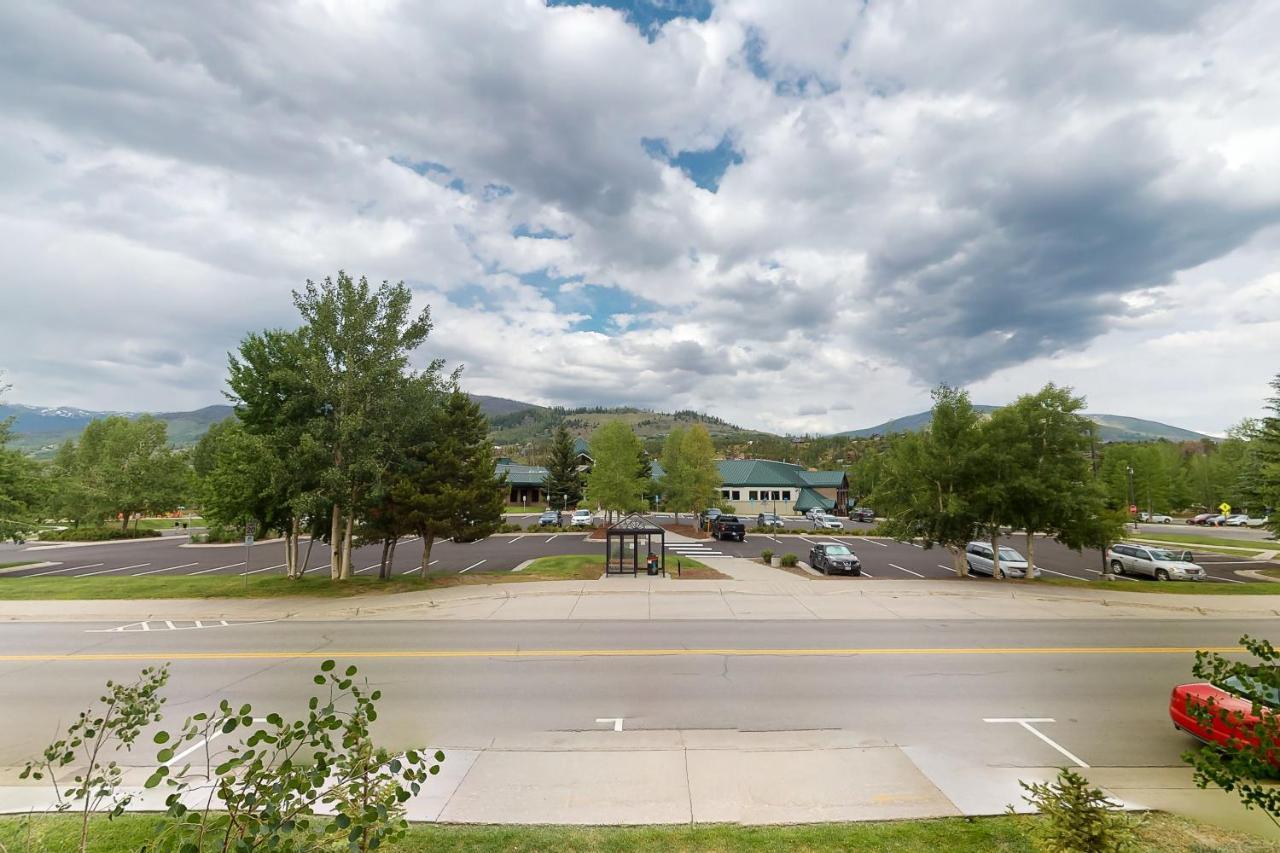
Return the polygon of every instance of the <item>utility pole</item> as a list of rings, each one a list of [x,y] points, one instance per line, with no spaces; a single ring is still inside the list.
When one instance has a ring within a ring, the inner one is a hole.
[[[1136,532],[1138,525],[1135,509],[1136,505],[1136,501],[1134,489],[1134,471],[1131,464],[1127,465],[1129,500],[1130,513],[1133,517],[1133,527]]]

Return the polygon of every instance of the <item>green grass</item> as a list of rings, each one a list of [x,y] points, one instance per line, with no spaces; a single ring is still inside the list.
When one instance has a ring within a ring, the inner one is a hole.
[[[475,585],[553,580],[596,579],[603,573],[603,557],[599,555],[567,555],[540,558],[520,572],[431,573],[427,578],[400,576],[384,581],[366,577],[356,577],[340,583],[314,574],[290,581],[282,576],[171,576],[62,578],[58,577],[0,579],[0,600],[97,600],[120,599],[323,597],[332,598],[411,592],[461,585]]]
[[[1031,853],[1036,850],[1029,833],[1039,817],[1007,816],[775,826],[742,826],[730,824],[620,827],[413,825],[403,840],[379,848],[390,853],[446,853],[450,851],[523,851],[566,851],[570,853],[679,853],[686,851],[873,851],[877,853],[907,853],[927,849],[959,853]],[[1154,812],[1143,819],[1137,849],[1182,853],[1259,853],[1277,848],[1261,838]],[[78,846],[79,824],[75,815],[38,815],[34,817],[0,817],[0,842],[6,850],[34,853],[73,850]],[[127,814],[112,821],[96,816],[91,822],[88,850],[100,853],[139,849],[151,841],[163,821],[152,815]],[[217,838],[205,850],[216,850]]]
[[[1148,541],[1157,541],[1185,545],[1197,545],[1252,549],[1256,552],[1262,550],[1280,550],[1280,543],[1257,539],[1240,539],[1217,535],[1190,533],[1147,533],[1143,532],[1132,535],[1134,539]],[[1125,533],[1133,533],[1128,529]]]
[[[1280,595],[1280,585],[1269,582],[1236,583],[1226,584],[1209,581],[1194,582],[1184,581],[1157,582],[1153,581],[1085,581],[1066,578],[1048,578],[1042,577],[1031,581],[1011,579],[999,582],[1025,586],[1043,585],[1135,593],[1189,595]]]
[[[167,518],[143,518],[130,523],[130,527],[135,527],[139,529],[157,529],[161,530],[174,529],[174,522],[177,521],[180,529],[182,523],[186,523],[188,528],[205,526],[204,518],[196,517],[175,519]]]

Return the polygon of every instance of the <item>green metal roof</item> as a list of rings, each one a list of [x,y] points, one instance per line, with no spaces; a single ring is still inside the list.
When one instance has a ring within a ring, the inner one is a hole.
[[[826,510],[830,510],[834,508],[835,504],[834,500],[826,498],[809,488],[802,488],[799,497],[794,505],[795,510],[802,513],[812,508],[820,508]]]
[[[727,486],[792,486],[805,485],[797,476],[805,470],[801,466],[768,460],[721,460],[718,464],[723,484]]]
[[[514,485],[522,485],[541,486],[548,474],[546,467],[522,465],[513,463],[499,463],[495,466],[497,475],[506,474],[508,483]]]
[[[574,440],[573,447],[573,451],[575,455],[580,455],[585,454],[591,456],[589,444],[585,439],[579,437]]]
[[[803,471],[799,474],[803,482],[810,486],[817,487],[838,487],[844,484],[847,475],[842,471]]]

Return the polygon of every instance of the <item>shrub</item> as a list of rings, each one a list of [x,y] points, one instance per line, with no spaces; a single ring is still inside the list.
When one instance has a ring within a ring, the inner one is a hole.
[[[40,541],[65,541],[70,542],[122,540],[157,537],[162,535],[159,530],[143,529],[123,529],[116,527],[79,527],[56,531],[52,530],[42,531],[40,535]]]
[[[796,554],[788,553],[781,556],[780,561],[781,566],[788,567],[795,567],[798,563],[798,558]]]
[[[761,551],[760,557],[762,561],[768,563],[771,559],[773,555],[773,551],[769,549],[765,549]]]
[[[497,533],[507,533],[524,532],[524,528],[520,525],[509,523],[502,523],[496,530]]]
[[[1041,812],[1043,819],[1030,830],[1038,847],[1046,853],[1073,853],[1078,850],[1100,853],[1116,853],[1136,847],[1136,824],[1097,788],[1090,787],[1088,780],[1067,768],[1061,768],[1055,781],[1044,783],[1018,783],[1028,793],[1022,798]]]

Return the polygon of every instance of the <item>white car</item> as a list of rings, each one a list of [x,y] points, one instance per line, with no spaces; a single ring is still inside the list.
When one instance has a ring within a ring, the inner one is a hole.
[[[1160,514],[1150,514],[1144,521],[1150,523],[1171,524],[1173,520],[1171,516]]]
[[[827,514],[819,514],[813,517],[813,524],[815,529],[830,529],[843,530],[843,525],[837,517]]]
[[[1241,527],[1246,526],[1249,522],[1249,516],[1242,514],[1234,514],[1226,518],[1224,522],[1225,526],[1237,526]]]
[[[974,541],[966,545],[966,561],[971,572],[994,576],[995,555],[991,546],[988,542]],[[1000,546],[1000,568],[1005,577],[1026,578],[1028,566],[1027,560],[1016,550],[1007,546]],[[1037,568],[1032,577],[1040,577],[1040,570]]]
[[[591,511],[587,509],[576,509],[568,522],[572,526],[591,526],[593,523],[593,516]]]

